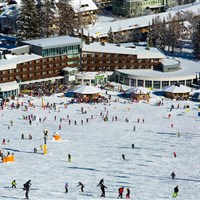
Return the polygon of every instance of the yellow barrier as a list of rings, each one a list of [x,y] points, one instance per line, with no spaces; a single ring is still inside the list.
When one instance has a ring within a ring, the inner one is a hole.
[[[45,156],[47,153],[47,145],[45,143],[43,147],[44,153]]]
[[[2,161],[3,163],[8,162],[14,162],[15,160],[14,155],[9,155],[5,157],[3,157]]]

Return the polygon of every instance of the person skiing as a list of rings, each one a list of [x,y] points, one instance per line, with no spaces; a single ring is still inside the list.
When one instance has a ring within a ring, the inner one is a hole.
[[[179,195],[178,194],[179,190],[178,185],[174,188],[174,192],[172,197],[175,198]]]
[[[130,199],[130,190],[131,189],[127,188],[126,199]]]
[[[132,144],[132,148],[133,150],[135,146],[133,145],[135,144]]]
[[[136,129],[135,125],[133,128],[133,131],[137,130]]]
[[[83,187],[84,189],[84,184],[82,182],[78,182],[77,188],[79,186],[81,186],[81,192],[84,192]]]
[[[68,193],[68,183],[66,181],[65,186],[65,193]]]
[[[13,180],[11,184],[12,184],[12,188],[16,188],[16,180]]]
[[[178,132],[178,137],[180,137],[180,132]]]
[[[102,192],[101,197],[105,197],[105,188],[108,188],[102,183],[100,186]]]
[[[177,156],[176,152],[173,152],[174,157],[176,158]]]
[[[5,145],[6,144],[6,140],[4,138],[2,141],[2,145]]]
[[[174,172],[175,171],[173,171],[170,176],[172,177],[172,180],[175,179],[176,175]]]
[[[23,186],[24,186],[25,194],[26,199],[29,199],[28,195],[31,184],[31,180],[27,181]]]
[[[120,187],[118,190],[119,193],[118,198],[122,198],[121,199],[123,198],[124,187]]]
[[[71,154],[68,154],[68,162],[71,162]]]
[[[125,158],[125,155],[123,153],[122,156],[123,160],[127,160]]]

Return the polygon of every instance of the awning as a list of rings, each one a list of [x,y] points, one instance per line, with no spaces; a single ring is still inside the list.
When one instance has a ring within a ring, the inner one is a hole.
[[[59,80],[65,78],[62,76],[56,76],[58,77],[53,77],[41,79],[32,80],[23,82],[21,82],[21,86],[22,85],[33,83],[41,82],[52,81]]]

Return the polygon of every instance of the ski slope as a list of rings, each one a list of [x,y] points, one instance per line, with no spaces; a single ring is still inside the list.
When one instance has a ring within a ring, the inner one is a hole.
[[[0,163],[0,199],[24,199],[25,193],[22,189],[23,184],[30,179],[32,183],[29,195],[30,200],[41,200],[45,199],[52,200],[64,199],[77,200],[93,200],[100,199],[101,191],[97,185],[100,179],[104,178],[104,183],[107,187],[106,192],[106,199],[117,199],[118,193],[118,188],[122,186],[130,188],[132,200],[161,200],[172,199],[173,188],[178,184],[180,192],[176,199],[185,200],[198,200],[200,196],[200,138],[200,117],[198,117],[198,107],[199,103],[187,101],[173,101],[165,99],[163,106],[155,106],[155,103],[161,99],[161,97],[153,96],[149,103],[144,102],[134,103],[124,102],[124,99],[119,99],[119,102],[114,102],[114,98],[118,98],[115,93],[107,92],[112,95],[111,104],[70,104],[66,109],[62,103],[66,103],[69,99],[56,97],[45,97],[43,102],[56,102],[57,110],[43,109],[41,106],[41,99],[33,98],[31,100],[35,106],[25,111],[23,106],[18,109],[11,109],[9,105],[3,110],[0,111],[0,141],[4,138],[10,142],[5,145],[1,145],[5,152],[9,151],[15,154],[15,163]],[[43,143],[43,130],[47,127],[49,138],[47,141],[48,154],[44,156],[39,146]],[[23,115],[27,116],[32,114],[36,116],[36,121],[32,121],[32,125],[27,121],[23,119]],[[54,142],[50,139],[56,130],[63,140]],[[76,187],[79,180],[85,185],[85,192],[81,194],[80,187]],[[24,105],[28,105],[29,96],[25,98],[20,98],[18,102],[24,102]],[[108,122],[104,122],[100,114],[106,115],[108,110]],[[15,179],[17,183],[17,189],[11,188],[11,182]],[[69,193],[66,194],[64,186],[67,181],[69,185]],[[176,175],[176,179],[172,181],[170,175],[173,170]],[[70,153],[72,157],[72,162],[67,162],[67,157]],[[183,107],[185,104],[190,106],[188,113]],[[82,106],[87,112],[85,115],[80,112]],[[39,118],[46,118],[45,122],[39,123]],[[176,108],[170,112],[170,107],[173,104]],[[113,116],[117,116],[118,121],[112,121]],[[33,153],[34,148],[38,148],[38,154]],[[25,134],[25,139],[21,140],[21,133]],[[68,125],[67,114],[72,124]],[[32,140],[27,139],[29,134],[33,136]],[[173,152],[177,152],[177,157],[173,158]],[[122,160],[122,154],[125,154],[126,160]],[[58,131],[59,123],[63,128]],[[168,113],[171,113],[171,118],[168,120]],[[135,149],[130,148],[133,143],[135,145]],[[9,126],[12,119],[14,126]],[[125,118],[129,118],[129,122],[125,122]],[[140,118],[140,123],[136,123],[138,118]],[[180,137],[176,137],[178,132],[180,132]],[[133,126],[137,127],[134,133]],[[60,118],[64,119],[60,124]],[[90,118],[87,124],[86,118]],[[82,126],[81,120],[85,120]],[[76,126],[74,120],[78,121]],[[53,119],[56,115],[56,121]],[[178,103],[180,108],[177,108]]]

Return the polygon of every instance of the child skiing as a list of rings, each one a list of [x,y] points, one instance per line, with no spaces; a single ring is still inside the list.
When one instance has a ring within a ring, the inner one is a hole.
[[[16,188],[16,180],[13,180],[11,184],[12,184],[12,188]]]
[[[179,189],[177,185],[174,189],[174,192],[172,197],[175,198],[178,196]]]

